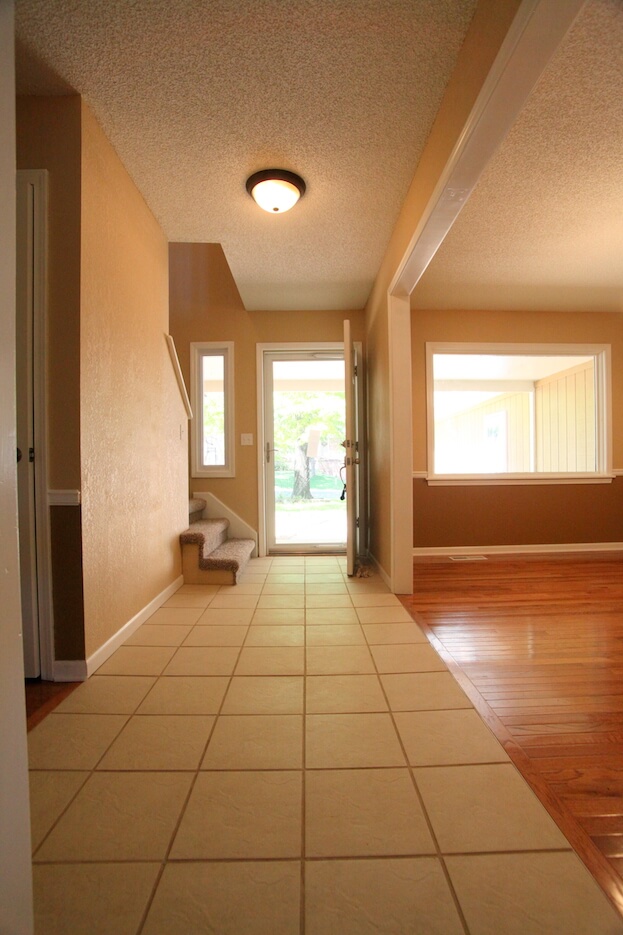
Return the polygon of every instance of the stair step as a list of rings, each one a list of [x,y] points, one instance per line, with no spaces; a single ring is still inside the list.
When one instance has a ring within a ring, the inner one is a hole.
[[[192,543],[199,545],[200,549],[200,556],[204,557],[219,547],[227,538],[227,533],[229,526],[229,521],[226,519],[201,519],[191,524],[190,528],[180,535],[180,540],[181,544]]]
[[[189,498],[189,523],[192,524],[202,519],[203,511],[206,506],[206,501],[201,498]]]
[[[226,540],[221,546],[214,550],[206,557],[200,561],[200,567],[206,570],[218,567],[237,572],[241,570],[247,563],[255,547],[255,542],[251,539],[234,538]]]
[[[254,539],[235,538],[227,539],[227,531],[230,521],[223,519],[201,520],[192,524],[190,528],[180,535],[184,581],[189,584],[215,583],[220,584],[236,584],[237,578],[246,565],[256,546]]]

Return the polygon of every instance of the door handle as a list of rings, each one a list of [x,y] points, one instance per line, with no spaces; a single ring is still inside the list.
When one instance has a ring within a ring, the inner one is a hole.
[[[280,450],[275,448],[271,448],[270,443],[271,442],[266,442],[266,463],[270,463],[270,458],[271,452],[274,452]]]

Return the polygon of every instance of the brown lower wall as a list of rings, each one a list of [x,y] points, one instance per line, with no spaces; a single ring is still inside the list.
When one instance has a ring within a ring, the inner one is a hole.
[[[587,543],[623,542],[623,477],[618,476],[611,484],[587,484],[516,486],[429,486],[425,480],[414,480],[414,548]]]
[[[84,615],[82,575],[82,527],[80,506],[50,506],[50,523],[55,659],[60,660],[85,659]]]

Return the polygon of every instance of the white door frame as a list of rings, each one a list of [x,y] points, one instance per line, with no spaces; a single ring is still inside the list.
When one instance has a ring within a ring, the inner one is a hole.
[[[352,342],[350,320],[343,321],[344,333],[344,364],[345,404],[344,477],[346,497],[347,515],[346,570],[348,577],[354,576],[359,551],[360,501],[360,481],[359,466],[363,456],[363,441],[359,439],[358,410],[358,366],[357,351]]]
[[[17,314],[31,314],[33,322],[32,344],[34,435],[35,464],[34,481],[34,502],[36,533],[35,558],[36,593],[38,608],[38,640],[42,680],[54,680],[54,654],[48,485],[47,444],[47,357],[46,352],[47,330],[47,304],[46,299],[48,174],[46,170],[18,170],[17,175],[17,213],[27,212],[25,242],[17,242],[19,271],[21,254],[26,267],[25,273],[28,278],[25,288],[17,289],[18,302],[22,299],[31,306],[26,309],[17,305]],[[22,454],[27,460],[28,451]]]
[[[264,380],[264,358],[266,353],[285,351],[285,352],[334,351],[344,352],[343,342],[322,342],[280,342],[260,343],[256,345],[257,414],[257,438],[258,514],[258,556],[267,556],[266,502],[265,465],[264,454],[266,441],[264,423],[265,393]],[[365,470],[360,470],[359,515],[363,524],[366,515],[361,506],[365,501]],[[358,382],[360,420],[363,421],[363,379]],[[353,342],[358,350],[358,359],[362,361],[361,342]],[[360,530],[360,542],[364,538]]]
[[[3,129],[0,139],[0,310],[0,340],[3,350],[3,365],[0,370],[0,559],[2,570],[0,581],[0,757],[3,773],[0,785],[0,931],[30,935],[33,931],[31,849],[28,789],[28,770],[22,653],[17,512],[15,377],[15,286],[16,254],[15,131],[14,0],[0,0],[0,124]]]
[[[390,585],[392,592],[400,594],[411,594],[413,590],[413,466],[412,379],[411,316],[409,297],[388,293],[389,376],[390,384],[390,456],[391,514],[390,530],[391,552]]]
[[[411,398],[411,359],[407,360],[406,351],[411,348],[410,296],[469,197],[489,161],[513,125],[536,83],[587,0],[570,0],[565,4],[552,3],[548,0],[521,0],[519,8],[417,225],[389,286],[387,296],[390,384],[391,483],[390,586],[395,593],[411,594],[413,590],[412,445]]]

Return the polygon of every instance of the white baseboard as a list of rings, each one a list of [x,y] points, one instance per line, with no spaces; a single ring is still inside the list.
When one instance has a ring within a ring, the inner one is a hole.
[[[576,543],[525,545],[482,546],[433,547],[413,548],[413,557],[432,557],[436,556],[445,557],[453,555],[510,555],[533,554],[574,553],[623,551],[623,542],[609,542],[605,543]]]
[[[86,677],[92,675],[112,654],[118,648],[170,597],[185,583],[181,575],[173,582],[116,632],[113,636],[82,663],[86,668]]]
[[[60,506],[64,505],[79,506],[81,503],[81,490],[54,490],[50,489],[47,493],[48,501],[49,506]]]
[[[82,681],[86,680],[88,676],[87,667],[87,662],[84,660],[55,660],[53,663],[53,682],[65,682]]]
[[[373,566],[376,572],[381,578],[389,589],[391,590],[391,579],[384,569],[379,563],[375,557],[372,553],[368,552],[368,559]]]

